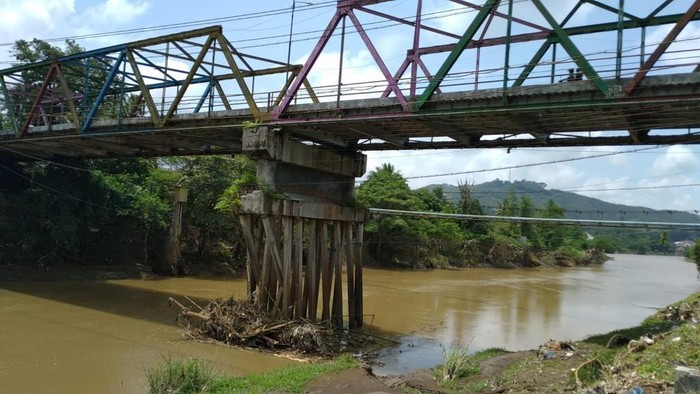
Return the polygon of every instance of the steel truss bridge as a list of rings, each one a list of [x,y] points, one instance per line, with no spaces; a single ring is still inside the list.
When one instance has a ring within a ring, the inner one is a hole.
[[[0,70],[0,161],[212,154],[241,152],[242,129],[254,123],[281,129],[291,138],[323,149],[361,151],[407,149],[590,146],[594,145],[689,144],[700,143],[700,0],[649,0],[625,7],[623,0],[579,0],[563,13],[545,0],[488,0],[484,1],[444,0],[450,14],[426,9],[422,0],[404,18],[387,12],[388,0],[338,0],[334,14],[303,64],[290,64],[288,52],[275,59],[263,55],[262,47],[240,51],[218,26],[147,39]],[[330,84],[312,84],[330,72],[318,63],[324,53],[335,51],[343,54],[352,42],[362,45],[372,60],[362,81],[347,78],[351,71],[340,56]],[[400,33],[392,36],[406,51],[403,60],[388,57],[377,44],[387,28]],[[444,18],[456,16],[466,21],[466,29],[456,32],[445,27]],[[596,24],[581,23],[593,14]]]

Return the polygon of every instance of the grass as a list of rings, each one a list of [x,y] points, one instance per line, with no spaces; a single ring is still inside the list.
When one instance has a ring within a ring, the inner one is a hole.
[[[656,334],[663,333],[663,338],[657,338],[655,343],[642,352],[629,352],[626,347],[600,350],[597,358],[604,370],[614,366],[618,369],[635,372],[642,379],[658,382],[673,382],[676,365],[685,365],[697,368],[700,364],[700,328],[696,325],[681,324],[676,321],[663,320],[662,315],[657,313],[649,317],[637,326],[587,338],[585,342],[600,346],[605,346],[609,338],[616,334],[618,334],[630,339],[636,339],[647,333]],[[692,305],[695,301],[700,301],[700,293],[695,293],[682,300],[670,305],[674,307],[686,302]],[[592,375],[582,379],[585,383],[589,383],[599,377]]]
[[[468,353],[468,347],[451,347],[446,350],[443,346],[444,362],[438,369],[439,374],[440,372],[440,380],[443,382],[449,382],[461,378],[476,374],[479,370],[479,366]]]
[[[147,378],[149,385],[149,393],[155,394],[178,393],[207,393],[216,392],[221,386],[222,382],[220,377],[214,372],[212,368],[206,361],[197,359],[175,360],[169,358],[164,361],[163,365],[158,366],[147,371]]]
[[[359,366],[359,362],[350,355],[342,355],[335,359],[327,362],[314,364],[305,364],[258,374],[252,374],[245,377],[224,377],[214,372],[204,361],[192,359],[184,360],[176,360],[166,359],[163,365],[155,367],[147,372],[149,384],[149,393],[156,394],[167,393],[171,394],[220,393],[262,393],[273,392],[302,393],[304,386],[320,376]]]
[[[506,352],[501,348],[489,348],[471,355],[468,352],[468,346],[466,347],[451,347],[448,349],[443,348],[444,360],[443,364],[435,369],[435,373],[438,375],[437,378],[444,383],[448,383],[458,379],[468,377],[479,373],[480,369],[479,362]]]
[[[673,329],[667,333],[666,337],[663,341],[659,341],[643,352],[637,353],[631,353],[623,358],[622,362],[638,365],[635,369],[640,377],[645,377],[652,378],[664,381],[673,381],[674,375],[674,370],[677,365],[685,365],[697,368],[700,364],[700,328],[690,325],[683,325]],[[672,340],[677,337],[676,341]]]

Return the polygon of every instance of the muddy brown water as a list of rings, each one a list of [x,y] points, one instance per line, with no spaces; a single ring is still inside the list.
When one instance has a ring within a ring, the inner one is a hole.
[[[616,255],[615,259],[597,267],[533,270],[497,270],[489,269],[425,271],[393,271],[370,269],[365,270],[365,322],[371,333],[398,341],[398,345],[380,351],[376,371],[381,374],[402,373],[415,368],[429,367],[441,361],[441,346],[470,344],[472,351],[497,346],[512,350],[535,348],[549,338],[575,339],[636,324],[660,307],[700,290],[695,265],[676,257]],[[229,281],[174,278],[161,280],[116,280],[93,282],[0,282],[0,393],[70,393],[77,392],[129,393],[146,391],[145,370],[167,358],[195,357],[208,359],[219,370],[230,375],[243,375],[290,365],[294,361],[259,352],[235,349],[183,339],[174,321],[177,310],[166,305],[169,296],[189,296],[198,302],[224,296],[244,296],[244,280]]]

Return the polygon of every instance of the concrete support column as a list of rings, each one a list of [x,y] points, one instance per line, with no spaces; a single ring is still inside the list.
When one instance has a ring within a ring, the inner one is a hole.
[[[343,310],[342,299],[344,283],[348,292],[345,309],[349,313],[348,326],[352,328],[362,326],[362,228],[367,216],[366,210],[354,208],[354,180],[366,171],[366,156],[356,151],[334,151],[295,140],[281,131],[264,127],[243,130],[243,152],[257,161],[257,177],[262,189],[243,196],[241,222],[248,251],[248,292],[250,297],[273,313],[289,318],[327,321],[336,325],[342,325]]]

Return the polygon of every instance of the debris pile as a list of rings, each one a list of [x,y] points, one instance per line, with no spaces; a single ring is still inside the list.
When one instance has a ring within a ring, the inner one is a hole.
[[[181,310],[177,320],[186,324],[186,335],[194,339],[218,341],[227,345],[267,349],[276,351],[287,350],[307,355],[330,356],[338,353],[342,350],[343,342],[340,331],[334,329],[328,324],[312,323],[304,321],[286,320],[272,316],[255,303],[231,298],[214,300],[203,308],[187,298],[196,310],[186,306],[171,297],[168,304],[178,306]]]
[[[663,320],[680,321],[696,321],[698,317],[698,312],[700,309],[700,304],[698,301],[694,301],[691,305],[687,301],[677,306],[669,306],[663,313]]]
[[[548,359],[566,357],[570,357],[574,355],[576,351],[576,349],[571,342],[555,341],[550,339],[548,342],[540,346],[538,350],[538,357],[542,359]]]

